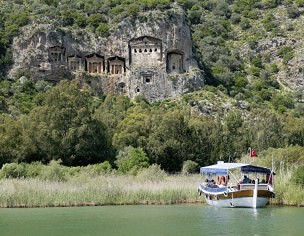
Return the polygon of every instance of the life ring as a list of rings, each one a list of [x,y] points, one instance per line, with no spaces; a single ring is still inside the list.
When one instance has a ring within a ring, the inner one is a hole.
[[[222,186],[223,185],[227,185],[227,181],[228,182],[226,177],[224,176],[222,176],[221,181]]]
[[[220,185],[221,183],[221,176],[218,176],[217,179],[217,184]]]

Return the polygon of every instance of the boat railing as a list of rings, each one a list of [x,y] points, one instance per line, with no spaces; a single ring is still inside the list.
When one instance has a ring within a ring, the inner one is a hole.
[[[219,192],[223,192],[227,191],[227,186],[222,187],[217,185],[209,186],[205,186],[201,185],[201,188],[205,190],[205,191],[218,193]]]
[[[240,190],[251,190],[255,188],[255,184],[240,184]],[[268,190],[268,184],[258,184],[258,190]]]

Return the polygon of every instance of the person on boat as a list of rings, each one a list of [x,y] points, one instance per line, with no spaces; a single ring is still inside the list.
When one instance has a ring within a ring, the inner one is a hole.
[[[212,178],[210,187],[214,188],[216,184],[214,180]]]
[[[210,188],[217,188],[218,187],[213,179],[212,178],[211,182],[209,182],[207,186]]]
[[[244,175],[244,178],[242,182],[245,183],[249,183],[250,179],[246,176],[248,175]]]

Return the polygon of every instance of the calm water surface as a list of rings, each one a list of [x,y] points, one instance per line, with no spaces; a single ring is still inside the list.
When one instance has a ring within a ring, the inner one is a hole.
[[[176,236],[181,235],[269,235],[304,235],[304,208],[288,207],[269,207],[261,209],[230,209],[216,208],[203,205],[175,205],[171,206],[113,206],[91,207],[57,208],[17,209],[0,209],[0,236],[37,235],[45,236],[50,235],[62,235],[66,236],[71,235],[163,235],[172,235]]]

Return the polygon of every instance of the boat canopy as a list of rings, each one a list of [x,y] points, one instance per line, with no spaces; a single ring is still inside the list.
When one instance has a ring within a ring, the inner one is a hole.
[[[245,166],[241,167],[241,171],[244,173],[259,173],[271,175],[269,174],[273,173],[271,174],[275,175],[275,173],[271,171],[271,169],[263,167],[250,165]]]
[[[241,171],[244,173],[259,173],[270,174],[271,172],[271,170],[267,168],[258,166],[254,166],[249,164],[237,163],[230,163],[218,162],[218,164],[213,165],[200,168],[200,172],[201,174],[228,175],[228,170],[232,169],[241,168]]]

